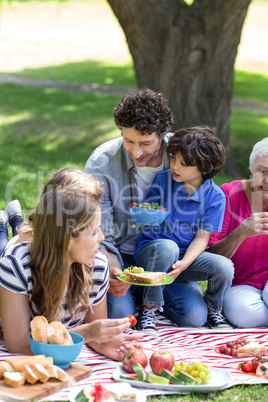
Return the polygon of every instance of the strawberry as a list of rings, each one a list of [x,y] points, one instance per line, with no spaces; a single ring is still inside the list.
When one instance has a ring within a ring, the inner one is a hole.
[[[252,372],[252,361],[246,361],[242,363],[241,364],[241,369],[245,372]]]
[[[131,326],[134,326],[137,322],[137,320],[134,315],[129,315],[127,316],[130,320]]]
[[[262,363],[257,359],[253,359],[252,362],[252,372],[255,373],[256,373],[257,367]]]
[[[130,206],[130,208],[134,208],[134,204],[132,203]]]

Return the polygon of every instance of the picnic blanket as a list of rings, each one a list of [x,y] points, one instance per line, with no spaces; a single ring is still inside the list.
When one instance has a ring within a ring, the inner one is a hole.
[[[164,349],[170,351],[174,356],[176,361],[183,359],[190,361],[198,361],[202,363],[207,363],[212,367],[228,369],[231,373],[231,379],[225,388],[228,388],[240,384],[268,384],[268,379],[242,373],[237,369],[238,363],[248,359],[228,356],[218,353],[216,349],[222,344],[242,337],[251,340],[261,343],[268,347],[268,328],[212,330],[204,327],[199,328],[187,327],[178,327],[169,320],[161,315],[157,315],[157,327],[160,335],[158,339],[144,334],[142,340],[144,351],[149,358],[156,349]],[[75,388],[80,388],[96,382],[100,383],[113,381],[112,376],[113,371],[122,363],[113,361],[95,352],[84,345],[78,359],[74,362],[92,366],[93,373],[90,377],[66,389],[60,391],[45,399],[48,400],[68,400],[68,393]],[[9,354],[3,340],[0,343],[0,361],[5,360],[9,357],[14,356]],[[159,392],[159,390],[139,388],[146,395],[167,394],[176,392],[163,391]]]

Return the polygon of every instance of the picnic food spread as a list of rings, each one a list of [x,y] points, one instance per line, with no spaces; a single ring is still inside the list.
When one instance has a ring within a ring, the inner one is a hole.
[[[172,384],[189,385],[187,384],[196,385],[205,383],[211,379],[211,371],[208,364],[196,362],[187,362],[183,360],[174,364],[174,357],[171,352],[163,350],[157,350],[150,356],[150,365],[152,372],[148,371],[147,367],[147,359],[143,359],[143,357],[137,355],[136,359],[132,359],[133,364],[129,365],[125,364],[124,359],[122,364],[123,364],[124,369],[129,372],[125,374],[120,374],[120,378],[125,380],[140,381],[149,383],[164,384]]]
[[[164,272],[145,272],[143,268],[141,267],[131,266],[131,267],[124,270],[123,272],[127,280],[131,282],[134,282],[146,284],[154,284],[162,282],[166,277],[168,275]]]
[[[52,321],[50,324],[44,316],[37,316],[33,318],[30,324],[31,334],[33,340],[44,343],[48,343],[62,345],[70,345],[74,343],[69,332],[61,322],[57,321]]]

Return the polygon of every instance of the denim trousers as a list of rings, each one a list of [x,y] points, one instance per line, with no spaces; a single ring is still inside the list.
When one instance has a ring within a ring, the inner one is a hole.
[[[224,295],[231,285],[234,271],[233,264],[230,260],[222,256],[207,252],[203,252],[185,271],[180,274],[172,284],[166,286],[144,287],[132,285],[125,296],[118,298],[111,296],[108,292],[108,310],[109,318],[115,318],[124,317],[129,314],[133,314],[135,310],[135,304],[141,304],[142,302],[158,306],[163,306],[164,310],[162,314],[178,325],[181,326],[203,326],[207,320],[208,306],[216,310],[221,310]],[[148,243],[141,251],[138,256],[137,264],[143,267],[148,271],[154,271],[169,272],[173,264],[179,259],[183,258],[176,243],[170,240],[160,239]],[[208,281],[207,289],[204,298],[197,281]],[[122,255],[126,267],[136,263],[130,255],[132,262],[125,260],[124,255]]]
[[[141,286],[131,285],[125,296],[120,297],[112,296],[108,291],[107,295],[107,299],[108,317],[111,318],[123,318],[130,314],[135,314],[135,305],[142,305],[142,298],[143,290]],[[124,269],[132,265],[136,265],[134,258],[131,255],[120,253],[122,257],[124,264]]]
[[[232,282],[234,271],[233,264],[231,260],[219,255],[206,252],[202,252],[189,267],[180,274],[172,284],[164,286],[144,287],[143,296],[143,302],[150,305],[163,306],[164,310],[163,314],[174,322],[180,326],[203,326],[207,320],[208,307],[214,310],[218,311],[222,310],[223,299],[226,292],[230,287]],[[142,248],[137,257],[137,264],[143,267],[148,271],[159,271],[168,273],[175,262],[182,259],[185,254],[180,254],[180,250],[178,245],[174,241],[166,239],[158,239],[150,242]],[[207,288],[203,297],[203,295],[197,281],[207,281]]]
[[[231,287],[226,293],[223,302],[223,310],[226,317],[230,322],[240,328],[245,328],[268,327],[268,280],[262,290],[250,285],[240,285]]]
[[[6,223],[0,223],[0,257],[8,242],[9,238],[8,230],[7,225]],[[10,218],[9,222],[12,229],[12,233],[13,237],[19,234],[18,230],[17,230],[19,226],[23,223],[24,220],[22,216],[20,215],[15,215],[11,218]]]

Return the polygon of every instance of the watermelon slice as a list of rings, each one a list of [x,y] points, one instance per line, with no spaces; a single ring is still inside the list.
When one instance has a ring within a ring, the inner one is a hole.
[[[126,374],[120,374],[120,378],[123,379],[138,381],[139,381],[139,379],[136,373],[131,373]]]
[[[172,371],[164,369],[162,369],[160,373],[161,376],[167,378],[171,384],[177,384],[181,385],[184,384],[180,379],[176,378],[174,373]]]
[[[198,385],[198,382],[194,377],[187,373],[182,371],[177,371],[175,375],[175,377],[183,382],[183,383],[188,384],[194,385]]]
[[[144,368],[140,363],[136,363],[138,364],[132,365],[133,371],[137,374],[139,381],[144,381],[146,380],[147,372]]]

